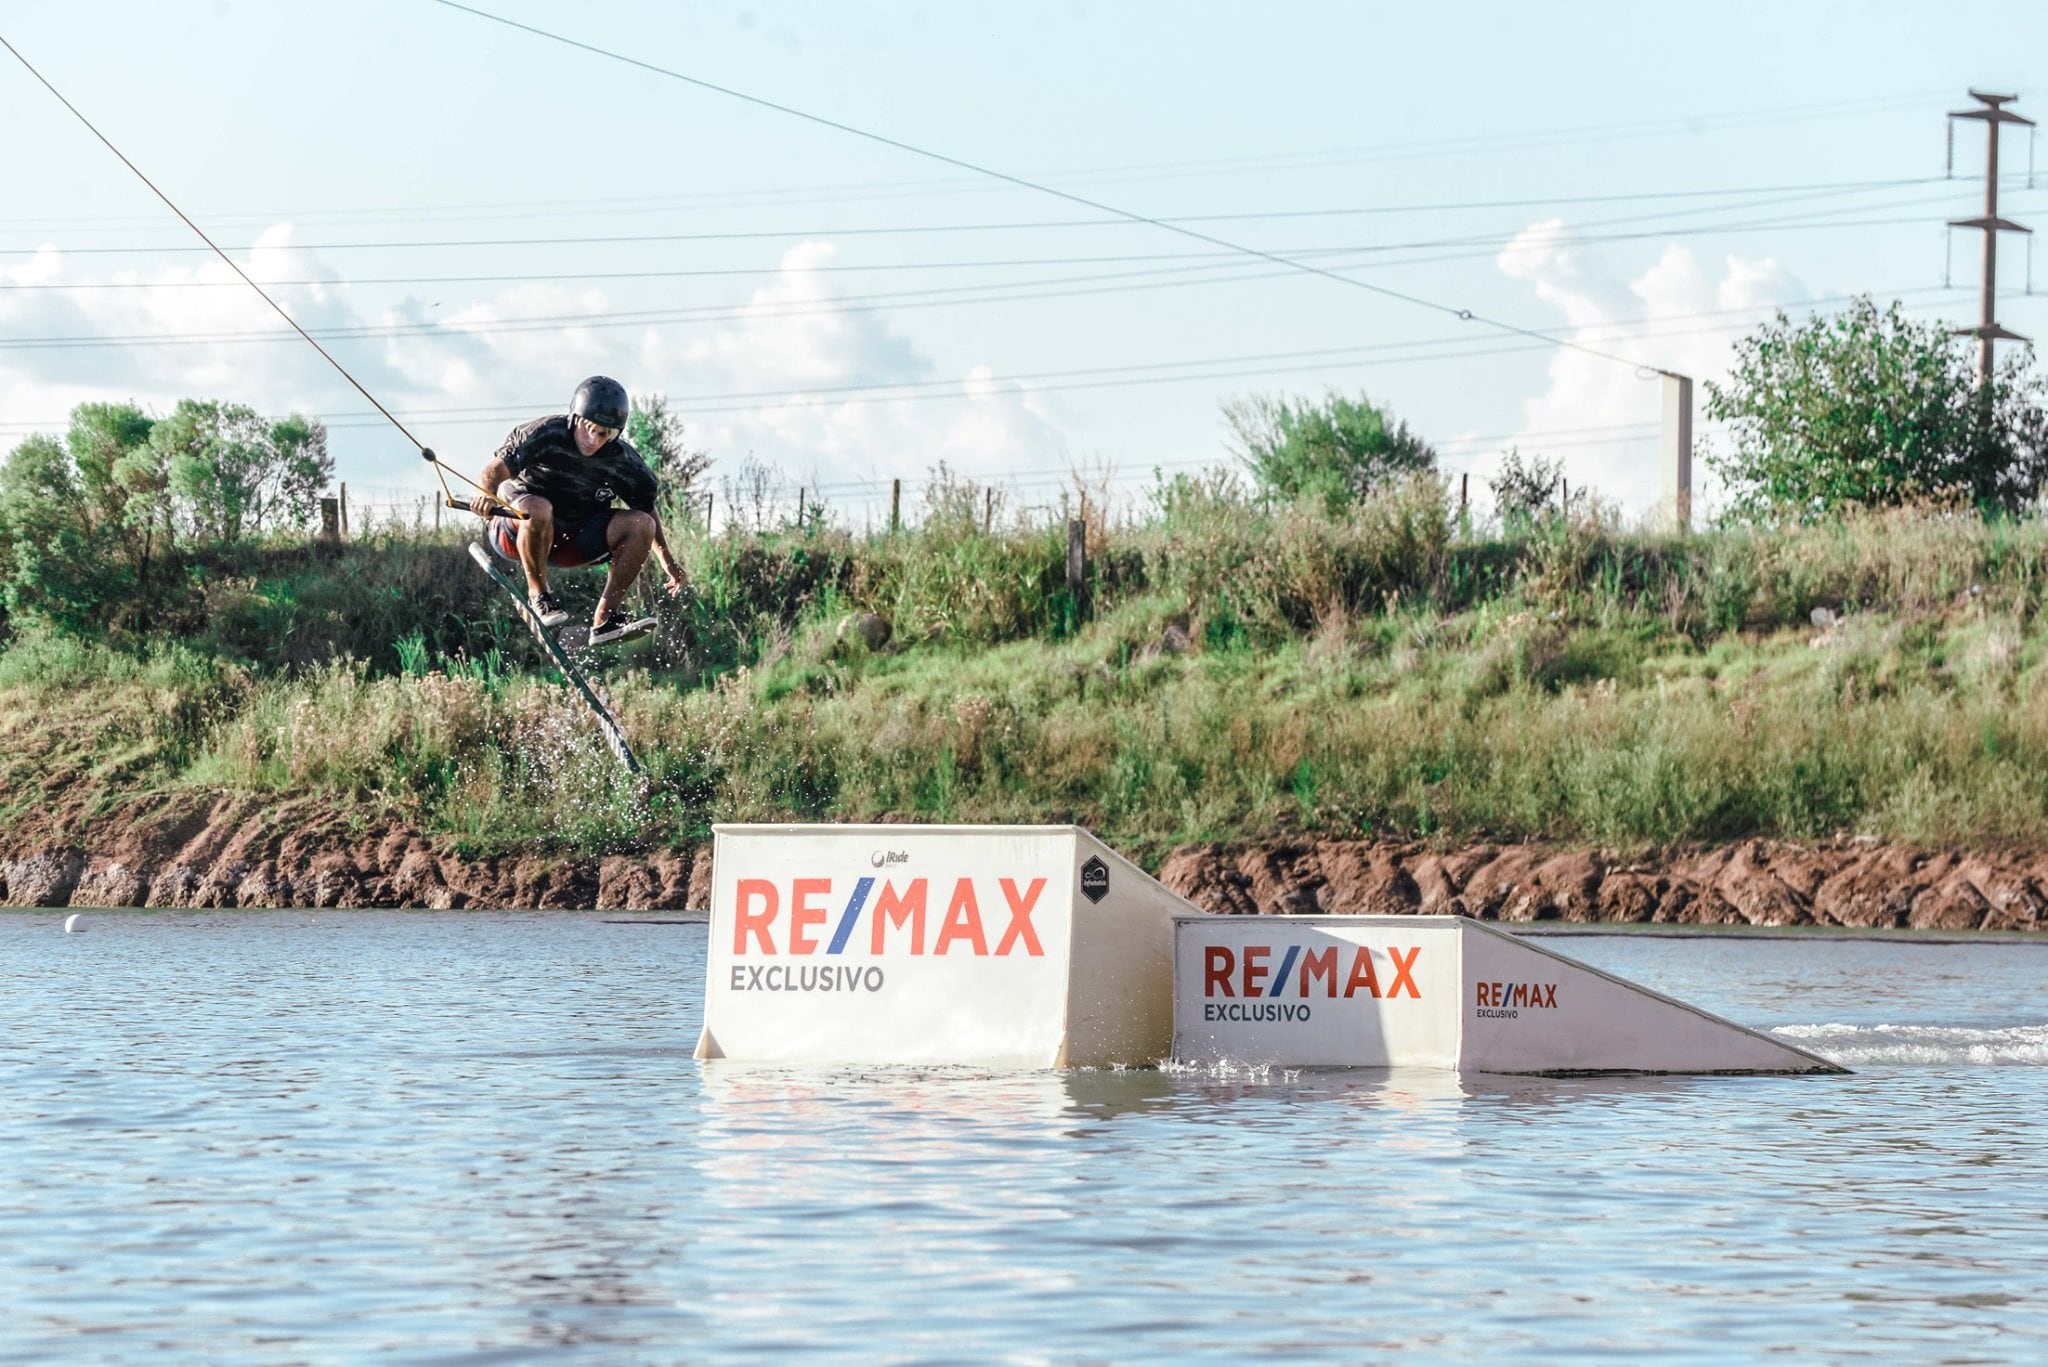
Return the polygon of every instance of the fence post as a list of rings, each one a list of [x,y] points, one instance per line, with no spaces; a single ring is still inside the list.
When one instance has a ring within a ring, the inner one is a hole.
[[[892,534],[900,530],[900,516],[901,482],[900,477],[892,480],[892,486],[890,530]]]
[[[983,533],[987,536],[992,530],[993,504],[993,484],[985,488],[985,503]]]
[[[1076,625],[1089,618],[1090,608],[1087,580],[1086,547],[1086,524],[1082,519],[1069,519],[1067,527],[1066,576],[1069,595],[1074,607]]]
[[[324,542],[331,543],[339,542],[340,532],[337,498],[330,496],[322,496],[319,500],[321,519],[320,539]]]
[[[707,537],[713,534],[713,506],[716,494],[708,491],[705,496],[706,509],[705,514],[705,532]]]
[[[347,490],[346,482],[342,482],[339,486],[339,519],[341,537],[346,538],[349,534],[349,524]]]
[[[803,528],[806,498],[806,490],[800,485],[796,525],[799,532]]]

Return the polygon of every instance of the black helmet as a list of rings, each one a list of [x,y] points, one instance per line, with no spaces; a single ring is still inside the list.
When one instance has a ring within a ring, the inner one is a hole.
[[[629,401],[626,389],[614,379],[602,375],[586,378],[576,389],[570,412],[598,426],[622,430],[628,422]]]

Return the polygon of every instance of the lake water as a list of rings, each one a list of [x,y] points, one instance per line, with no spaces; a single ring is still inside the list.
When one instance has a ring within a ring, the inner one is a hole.
[[[1854,1077],[1560,1080],[1397,1073],[794,1071],[694,1063],[706,935],[703,924],[610,923],[594,915],[279,913],[89,913],[84,934],[63,935],[61,913],[0,917],[0,1360],[106,1361],[672,1362],[758,1355],[967,1361],[1140,1360],[1282,1352],[1317,1359],[1954,1361],[2048,1361],[2048,944],[1608,935],[1545,939],[1554,948],[1850,1063]]]

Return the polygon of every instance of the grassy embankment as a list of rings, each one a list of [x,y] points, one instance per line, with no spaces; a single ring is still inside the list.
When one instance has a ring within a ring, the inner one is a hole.
[[[1294,835],[1589,842],[1622,847],[1764,835],[1816,838],[1851,832],[1938,846],[2048,841],[2048,634],[2040,611],[2048,578],[2048,526],[1923,511],[1874,515],[1823,528],[1657,537],[1580,524],[1509,538],[1460,536],[1433,484],[1387,496],[1342,519],[1205,498],[1186,490],[1147,523],[1111,528],[1094,550],[1094,619],[1078,625],[1063,582],[1063,531],[1047,525],[982,535],[968,506],[893,537],[791,532],[692,539],[685,552],[697,592],[610,682],[625,723],[652,772],[645,792],[627,786],[453,538],[387,535],[335,551],[259,547],[213,557],[183,612],[146,639],[79,643],[14,623],[0,672],[0,818],[56,805],[84,816],[150,791],[195,787],[316,797],[370,826],[401,818],[477,852],[536,847],[585,853],[691,838],[721,819],[1078,820],[1142,855],[1185,841]],[[838,642],[837,625],[855,610],[888,617],[896,640],[876,653]],[[1831,631],[1812,625],[1816,606],[1843,615]]]

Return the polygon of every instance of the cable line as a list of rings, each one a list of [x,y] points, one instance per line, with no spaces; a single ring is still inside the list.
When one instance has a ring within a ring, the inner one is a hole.
[[[55,88],[4,36],[0,36],[0,44],[102,143],[253,290],[398,430],[433,466],[451,503],[455,502],[442,466],[431,449],[425,445],[275,300],[245,272],[74,105]],[[489,499],[523,520],[525,515],[457,471],[457,475]]]
[[[395,239],[293,243],[268,248],[262,243],[236,244],[237,251],[278,250],[321,251],[617,245],[681,242],[745,241],[814,238],[902,236],[1081,229],[1149,225],[1181,231],[1179,224],[1214,222],[1259,222],[1367,216],[1379,211],[1370,205],[1315,209],[1272,210],[1146,218],[1123,214],[1106,218],[1017,220],[917,225],[892,224],[660,233],[445,239]],[[1791,192],[1748,202],[1701,206],[1586,220],[1583,226],[1597,226],[1770,207],[1802,200],[1930,184],[1953,184],[1944,177],[1865,183],[1846,188]],[[46,243],[31,247],[0,248],[0,255],[21,256],[52,250],[74,255],[173,254],[204,252],[205,248],[181,244],[139,244],[64,247]],[[1266,255],[1263,251],[1192,233],[1197,238],[1225,248],[1227,253]],[[1943,202],[1957,197],[1953,189],[1936,196],[1895,202],[1899,203]],[[1434,241],[1455,242],[1479,240],[1468,236]],[[1847,207],[1814,212],[1849,212]]]
[[[467,322],[430,321],[341,325],[316,329],[325,338],[384,338],[448,333],[475,336],[544,331],[564,326],[610,329],[681,323],[705,323],[1047,300],[1271,280],[1296,273],[1287,269],[1218,273],[1223,261],[1208,264],[825,297],[766,303],[749,301],[630,311],[519,316]],[[35,348],[92,348],[117,345],[262,344],[290,340],[293,334],[277,330],[218,329],[200,332],[70,334],[0,339],[0,350]],[[1570,248],[1593,243],[1707,235],[1768,227],[1783,231],[1922,224],[1916,216],[1825,222],[1767,220],[1687,229],[1605,234],[1572,233],[1542,247]],[[1478,249],[1391,260],[1374,259],[1349,263],[1344,269],[1378,269],[1489,257],[1512,246],[1514,238],[1445,239],[1443,244],[1482,243]],[[1309,250],[1295,255],[1362,256],[1427,248],[1428,242]]]
[[[1162,216],[1185,222],[1249,220],[1321,216],[1370,216],[1674,200],[1695,200],[1757,194],[1816,197],[1940,183],[1955,184],[1950,177],[1911,177],[1876,180],[1795,183],[1779,185],[1547,196],[1528,198],[1353,206],[1319,209]],[[623,210],[609,202],[604,208],[522,209],[500,214],[387,211],[395,216],[381,219],[361,217],[371,211],[336,210],[244,212],[209,217],[213,227],[267,225],[283,220],[297,222],[354,214],[353,220],[334,226],[366,226],[380,222],[474,221],[484,218],[531,218],[620,217],[623,212],[648,213],[691,212],[681,206]],[[77,219],[33,218],[0,219],[0,228],[48,231],[58,229],[109,233],[127,231],[136,226],[153,226],[153,220],[132,215]],[[2001,178],[2013,186],[2025,185],[2023,172]],[[732,197],[717,197],[718,208],[738,207]]]
[[[1208,358],[1180,361],[994,375],[971,380],[947,379],[774,390],[728,391],[668,396],[675,405],[687,405],[694,414],[750,412],[773,405],[789,408],[975,398],[977,386],[1031,384],[1032,392],[1075,389],[1098,389],[1302,373],[1329,369],[1459,359],[1541,350],[1541,343],[1474,347],[1469,335],[1448,334],[1350,347]],[[1821,304],[1844,302],[1859,295],[1816,297],[1790,305],[1767,304],[1613,320],[1599,326],[1607,330],[1726,317],[1789,308],[1812,311]],[[516,410],[497,406],[407,410],[411,417],[457,426],[500,421],[541,405],[531,404]],[[1739,322],[1692,328],[1660,327],[1640,335],[1657,339],[1724,332]],[[317,415],[339,430],[360,425],[347,420],[374,415],[341,412]],[[1957,288],[1929,287],[1881,292],[1898,297],[1916,294],[1957,294]],[[1270,361],[1303,361],[1299,364],[1216,370]],[[1354,359],[1392,352],[1405,354],[1377,359]],[[1177,374],[1138,374],[1166,370],[1190,372]],[[1940,300],[1907,308],[1939,307]]]
[[[1342,358],[1389,351],[1416,351],[1459,346],[1472,340],[1463,333],[1341,348],[1329,348],[1006,374],[988,377],[976,383],[1018,385],[1061,379],[1102,377],[1165,370],[1197,370],[1206,372],[1166,378],[1199,380],[1265,372],[1206,373],[1215,367],[1316,357],[1316,365],[1290,367],[1287,372],[1349,364]],[[816,400],[835,395],[857,395],[860,402],[881,402],[900,397],[972,398],[972,390],[918,394],[897,391],[950,391],[970,383],[957,378],[771,390],[736,391],[674,396],[674,402],[691,404],[748,399],[756,402],[716,411],[739,411],[771,400]],[[1616,318],[1599,325],[1602,329],[1624,329],[1791,309],[1814,312],[1824,305],[1847,302],[1862,295],[1844,294],[1810,298],[1790,304],[1757,304],[1682,313]],[[417,420],[464,420],[495,421],[545,406],[546,401],[536,401],[516,409],[496,405],[405,410],[407,416]],[[1928,286],[1866,292],[1902,299],[1914,295],[1959,294],[1959,288]],[[350,420],[376,416],[354,411],[330,411],[311,415],[338,428],[360,426]],[[0,430],[31,431],[62,427],[63,419],[40,422],[0,423]],[[1412,359],[1427,360],[1497,353],[1435,350]],[[1666,337],[1724,330],[1719,328],[1677,330],[1662,328],[1643,336]]]
[[[462,284],[780,276],[789,269],[781,265],[682,269],[287,278],[262,280],[271,287],[350,287],[376,285]],[[1125,253],[1028,257],[806,264],[804,274],[919,272],[1155,262],[1218,262],[1240,256],[1236,251]],[[1574,243],[1636,240],[1662,236],[1698,236],[1761,228],[1881,226],[1925,222],[1923,218],[1852,219],[1810,224],[1795,216],[1733,223],[1657,229],[1641,233],[1585,234],[1583,228],[1630,219],[1590,220],[1569,225]],[[148,281],[0,282],[0,291],[131,291],[238,288],[242,281],[189,279]],[[1398,243],[1285,248],[1280,253],[1292,257],[1335,256],[1473,243],[1509,244],[1527,228],[1505,236],[1474,236]],[[1847,213],[1930,201],[1918,198],[1882,204],[1840,207],[1815,213]],[[1489,253],[1464,253],[1385,263],[1401,265],[1470,258]],[[291,244],[291,250],[315,250],[314,244]],[[1715,211],[1727,211],[1739,206],[1716,206]],[[995,284],[962,288],[1001,288]]]
[[[11,55],[132,172],[232,270],[325,359],[411,442],[422,451],[427,450],[389,410],[262,288],[253,280],[201,229],[75,106],[44,77],[4,36],[0,36],[0,46],[5,46]]]
[[[1231,249],[1356,288],[1470,322],[1588,354],[1641,371],[1648,368],[1639,361],[1429,299],[1362,280],[1093,199],[799,109],[465,5],[455,0],[434,0],[439,4],[480,18],[837,131],[1128,220],[1147,224],[1219,247]]]

